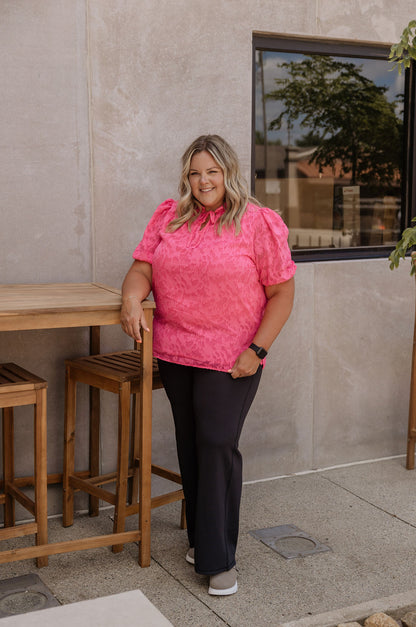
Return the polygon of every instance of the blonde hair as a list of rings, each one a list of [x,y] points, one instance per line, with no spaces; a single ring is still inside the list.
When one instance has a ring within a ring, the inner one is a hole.
[[[209,153],[220,167],[224,176],[225,195],[224,200],[224,212],[218,222],[218,233],[220,235],[223,227],[230,228],[234,225],[236,236],[241,228],[241,218],[245,211],[249,201],[258,202],[249,195],[247,184],[241,173],[238,158],[232,147],[221,137],[217,135],[202,135],[192,142],[182,156],[182,170],[179,185],[179,199],[177,207],[177,217],[168,224],[168,231],[175,231],[187,222],[189,230],[201,211],[201,206],[192,195],[189,179],[190,166],[192,158],[195,154],[205,151]]]

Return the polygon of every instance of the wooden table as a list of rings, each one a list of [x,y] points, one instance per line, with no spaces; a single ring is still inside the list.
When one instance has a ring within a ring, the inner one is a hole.
[[[100,327],[106,325],[120,324],[121,291],[96,283],[55,284],[11,284],[0,285],[0,331],[9,331],[77,327],[90,327],[90,354],[98,354],[100,350]],[[151,426],[152,404],[152,346],[153,312],[155,305],[152,301],[143,301],[143,307],[150,333],[143,333],[141,368],[140,376],[142,388],[140,398],[143,421],[142,434],[142,459],[147,461],[141,465],[139,493],[139,530],[126,532],[25,548],[0,552],[0,563],[32,558],[73,551],[138,541],[140,545],[139,554],[139,562],[141,566],[150,566],[151,469]],[[99,390],[91,390],[90,403],[90,431],[95,434],[99,433]],[[94,444],[99,441],[97,437],[90,437],[90,460],[92,473],[98,474],[98,452]],[[93,499],[90,503],[90,514],[96,514],[98,510],[98,501]],[[55,483],[56,477],[48,476],[48,483]]]

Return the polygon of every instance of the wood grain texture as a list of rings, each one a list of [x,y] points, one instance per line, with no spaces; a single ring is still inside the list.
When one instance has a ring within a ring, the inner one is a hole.
[[[54,284],[0,284],[0,331],[74,327],[83,326],[100,326],[120,323],[121,295],[120,290],[96,283],[56,283]],[[144,301],[143,309],[153,309],[156,305],[151,301]]]

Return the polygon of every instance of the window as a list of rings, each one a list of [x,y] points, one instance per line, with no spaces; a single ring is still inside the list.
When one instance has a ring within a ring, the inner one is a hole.
[[[256,36],[254,40],[253,121],[253,193],[265,205],[279,212],[289,227],[289,243],[296,258],[319,259],[385,255],[395,246],[408,219],[405,196],[402,191],[403,174],[413,161],[405,149],[405,112],[409,89],[403,77],[388,62],[389,47],[337,42],[285,39]]]

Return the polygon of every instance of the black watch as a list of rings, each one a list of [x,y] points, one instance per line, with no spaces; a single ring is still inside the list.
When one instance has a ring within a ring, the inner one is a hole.
[[[264,359],[266,357],[267,353],[267,351],[262,347],[257,346],[257,345],[253,343],[251,344],[250,344],[249,348],[253,350],[260,359]]]

